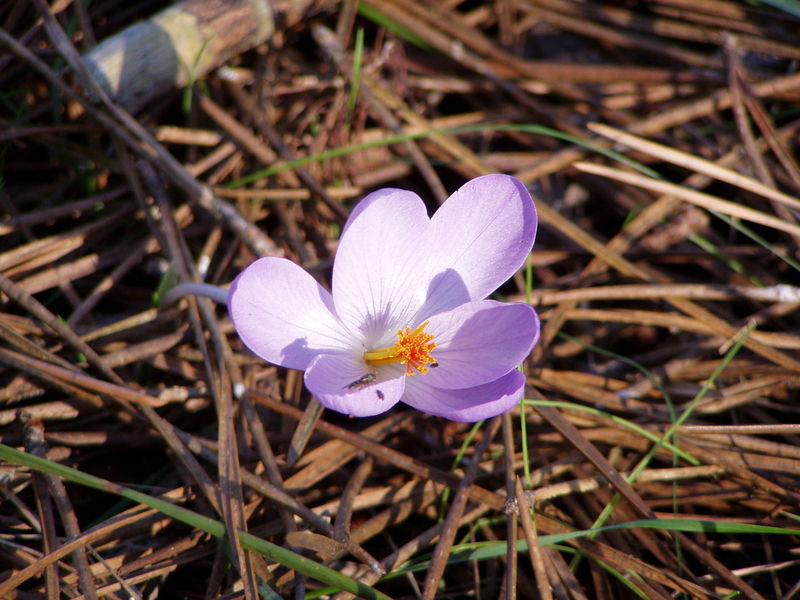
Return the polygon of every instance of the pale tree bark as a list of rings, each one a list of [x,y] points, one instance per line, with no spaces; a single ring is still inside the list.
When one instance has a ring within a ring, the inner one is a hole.
[[[292,0],[278,4],[265,0],[184,0],[163,10],[146,20],[130,26],[103,41],[82,57],[94,77],[117,104],[132,112],[138,111],[155,98],[171,89],[181,88],[224,63],[228,59],[267,41],[275,30],[277,20],[273,5],[286,12],[279,16],[291,21],[300,16],[311,0]]]

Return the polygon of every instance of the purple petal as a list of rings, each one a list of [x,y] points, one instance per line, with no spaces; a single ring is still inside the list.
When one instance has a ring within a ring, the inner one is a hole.
[[[379,374],[372,373],[359,357],[347,354],[321,354],[311,364],[305,374],[305,384],[312,393],[324,406],[338,412],[360,417],[376,415],[384,412],[396,404],[404,393],[405,375],[397,376],[397,370],[393,379],[385,379]]]
[[[345,325],[363,336],[365,347],[376,347],[390,343],[396,329],[409,325],[411,318],[425,300],[426,263],[423,259],[427,251],[422,247],[430,222],[424,204],[415,193],[396,189],[382,189],[367,196],[353,211],[342,234],[333,269],[333,293],[337,314]]]
[[[423,378],[415,377],[409,378],[402,401],[421,411],[461,422],[472,422],[493,417],[503,413],[517,405],[524,393],[525,376],[519,371],[515,369],[496,380],[482,385],[465,389],[438,389],[421,382]]]
[[[314,357],[325,351],[351,349],[355,344],[335,316],[331,295],[300,267],[286,259],[269,257],[257,260],[240,273],[231,286],[228,298],[228,310],[237,332],[248,348],[260,357],[272,363],[290,368],[302,370],[306,369]]]
[[[439,388],[461,389],[471,387],[495,380],[519,365],[528,355],[538,338],[539,332],[539,319],[534,310],[528,305],[521,303],[502,303],[489,300],[483,300],[469,303],[432,317],[426,331],[435,335],[433,341],[438,345],[431,354],[438,361],[438,367],[421,376],[426,384]]]
[[[431,244],[437,244],[431,258],[435,264],[435,276],[428,292],[428,299],[420,314],[431,315],[454,307],[467,301],[485,298],[517,271],[531,250],[537,229],[537,216],[532,198],[522,183],[511,176],[496,174],[476,178],[468,182],[452,195],[433,216],[431,223]]]

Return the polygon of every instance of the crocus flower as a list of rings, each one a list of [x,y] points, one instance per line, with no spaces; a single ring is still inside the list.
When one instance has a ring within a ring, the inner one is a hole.
[[[507,175],[487,175],[471,180],[451,196],[430,219],[423,201],[411,191],[384,188],[368,195],[354,209],[343,229],[333,267],[331,294],[291,260],[270,257],[256,260],[233,281],[228,297],[229,312],[239,336],[253,353],[274,364],[304,371],[305,386],[326,407],[355,417],[380,414],[401,401],[425,412],[459,421],[475,421],[497,415],[518,404],[523,392],[524,376],[516,367],[525,359],[539,336],[539,321],[534,309],[523,303],[500,303],[485,298],[519,269],[532,247],[538,221],[531,196],[519,181]]]

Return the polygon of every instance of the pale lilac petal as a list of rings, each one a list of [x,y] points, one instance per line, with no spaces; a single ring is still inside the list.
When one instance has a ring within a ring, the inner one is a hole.
[[[333,302],[329,293],[300,267],[286,259],[268,257],[257,260],[240,273],[231,285],[228,300],[228,310],[238,334],[249,349],[262,358],[272,363],[294,369],[305,370],[317,354],[326,351],[353,348],[354,342],[333,312]]]
[[[373,382],[369,369],[359,357],[346,354],[322,354],[315,359],[306,371],[304,379],[306,385],[311,392],[324,406],[338,412],[360,417],[376,415],[384,412],[396,404],[403,395],[406,377],[398,370],[393,370],[394,379],[383,379],[385,372],[377,373]]]
[[[420,259],[427,253],[422,247],[430,223],[424,203],[415,193],[397,189],[383,189],[369,195],[355,208],[343,230],[333,269],[333,294],[337,315],[351,331],[360,333],[367,348],[385,345],[398,328],[408,326],[410,319],[424,302],[426,292],[425,283],[428,277],[425,271],[426,263]]]
[[[525,360],[539,336],[539,321],[535,311],[528,305],[521,303],[502,303],[490,300],[483,300],[464,304],[454,309],[431,317],[426,331],[435,336],[433,340],[437,345],[431,354],[437,361],[439,367],[430,369],[423,377],[426,384],[439,388],[468,388],[498,379]]]
[[[517,405],[524,393],[525,377],[521,372],[515,369],[496,380],[479,386],[466,389],[438,389],[423,383],[423,379],[416,376],[409,379],[402,401],[419,410],[431,414],[462,422],[472,422],[493,417],[503,413]]]
[[[417,316],[422,317],[453,308],[463,302],[485,298],[515,273],[531,250],[537,227],[537,216],[532,198],[522,183],[511,176],[496,174],[476,178],[468,182],[457,191],[440,207],[431,220],[430,236],[436,250],[430,256],[435,265],[426,305]]]

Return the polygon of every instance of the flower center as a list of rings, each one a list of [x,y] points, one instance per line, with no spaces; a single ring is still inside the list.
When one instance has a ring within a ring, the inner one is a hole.
[[[415,375],[414,370],[424,374],[428,371],[428,363],[432,368],[439,365],[429,353],[436,347],[436,343],[432,342],[434,336],[423,331],[430,321],[426,321],[411,332],[410,326],[397,331],[398,339],[393,346],[368,351],[363,354],[364,361],[373,366],[397,363],[406,364],[406,376]]]

